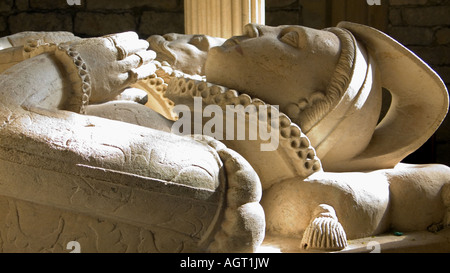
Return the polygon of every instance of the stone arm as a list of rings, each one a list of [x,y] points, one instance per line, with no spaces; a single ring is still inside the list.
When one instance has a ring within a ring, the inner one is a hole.
[[[60,43],[80,39],[80,38],[69,32],[61,31],[48,32],[40,31],[37,32],[33,31],[24,31],[0,38],[0,50],[12,47],[18,47],[23,46],[31,40],[40,40],[46,43]]]
[[[32,53],[31,53],[38,45],[47,44],[57,44],[81,39],[69,32],[58,31],[56,32],[38,32],[26,31],[0,38],[0,73],[12,66],[22,61],[31,57]]]
[[[123,36],[114,36],[113,42],[108,38],[97,38],[66,45],[75,49],[62,56],[49,52],[21,62],[0,75],[0,127],[1,195],[7,197],[81,213],[118,222],[135,225],[152,233],[155,247],[144,251],[236,251],[254,251],[262,241],[264,234],[264,215],[259,203],[261,192],[258,176],[242,157],[218,142],[208,139],[196,140],[130,124],[61,110],[77,88],[84,88],[78,77],[89,75],[91,100],[98,102],[114,97],[128,84],[152,73],[151,66],[144,66],[151,59],[133,35],[127,34]],[[85,69],[78,73],[71,71],[73,67],[69,60],[74,56],[83,62],[75,64]],[[71,57],[70,52],[80,53]],[[147,68],[139,70],[138,65]]]

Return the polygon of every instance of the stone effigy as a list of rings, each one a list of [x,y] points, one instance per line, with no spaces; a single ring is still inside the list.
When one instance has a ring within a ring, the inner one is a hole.
[[[247,141],[221,139],[227,146],[237,151],[247,159],[259,175],[263,190],[262,204],[266,215],[267,233],[299,239],[301,248],[329,250],[344,249],[347,240],[376,235],[392,229],[407,231],[437,229],[447,225],[447,184],[450,178],[449,167],[437,164],[413,165],[399,163],[402,159],[419,147],[431,136],[445,117],[448,107],[448,95],[445,86],[437,75],[415,55],[388,36],[372,28],[343,21],[335,29],[315,30],[299,26],[268,27],[250,24],[246,28],[245,35],[231,38],[221,46],[210,49],[205,67],[206,83],[184,76],[170,82],[165,94],[175,104],[187,104],[195,112],[194,97],[202,97],[203,109],[217,103],[224,109],[228,105],[274,104],[280,107],[280,143],[276,151],[266,152]],[[384,119],[380,120],[382,87],[389,91],[394,99]],[[427,90],[426,99],[422,90]]]
[[[254,251],[263,239],[265,225],[263,212],[259,202],[261,192],[259,179],[245,159],[219,142],[207,137],[193,139],[137,125],[76,113],[86,112],[88,103],[95,104],[113,99],[127,86],[154,73],[156,68],[152,61],[156,53],[147,50],[148,42],[139,39],[135,33],[124,33],[100,38],[70,40],[59,44],[37,42],[34,51],[41,53],[12,66],[1,74],[1,114],[2,120],[0,134],[1,151],[2,197],[2,250],[8,252],[51,252],[64,250],[71,241],[79,242],[82,252],[143,252]],[[32,231],[38,225],[39,232]]]
[[[168,252],[191,251],[256,251],[266,236],[275,235],[297,240],[300,249],[345,250],[347,240],[380,234],[392,228],[405,231],[438,230],[448,225],[450,168],[439,164],[412,165],[399,162],[425,142],[444,119],[448,108],[448,93],[440,78],[414,54],[383,33],[365,26],[344,22],[334,28],[318,30],[297,26],[272,27],[250,24],[245,27],[244,34],[227,40],[201,35],[168,34],[150,37],[147,42],[137,39],[136,34],[127,33],[89,39],[66,37],[65,41],[37,38],[26,47],[18,45],[0,51],[1,56],[22,55],[2,62],[7,68],[1,75],[1,115],[2,205],[5,209],[3,234],[12,234],[3,239],[3,251],[61,251],[70,240],[79,242],[83,251],[135,251]],[[215,132],[204,133],[213,120],[200,116],[201,136],[180,136],[172,129],[182,120],[192,117],[193,128],[198,122],[196,112],[214,111]],[[393,99],[387,115],[379,122],[382,88],[389,90]],[[254,127],[270,130],[270,138],[263,138],[260,130],[256,140],[238,138],[241,124],[249,135]],[[37,237],[28,227],[38,219],[42,227]],[[231,120],[238,128],[219,126]],[[262,150],[263,145],[276,143],[274,149]],[[231,107],[236,111],[230,116],[226,113]]]

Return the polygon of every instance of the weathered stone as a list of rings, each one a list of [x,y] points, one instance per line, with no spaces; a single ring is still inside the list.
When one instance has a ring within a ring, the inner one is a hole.
[[[87,10],[99,10],[97,9],[105,10],[103,9],[112,10],[122,10],[136,8],[145,8],[143,7],[154,8],[164,10],[172,10],[180,8],[177,0],[166,0],[162,1],[148,0],[131,0],[127,1],[113,0],[98,0],[94,1],[87,1]]]
[[[392,5],[422,5],[427,3],[427,0],[389,0],[389,4]]]
[[[425,26],[446,25],[450,25],[450,16],[448,16],[450,13],[450,6],[431,6],[429,7],[424,7],[404,8],[402,11],[402,16],[404,20],[407,25],[416,26]]]
[[[301,18],[299,11],[291,10],[278,10],[276,11],[268,11],[266,14],[266,25],[273,26],[279,25],[294,24],[300,24]]]
[[[450,144],[448,143],[438,143],[437,147],[436,151],[437,149],[436,155],[437,163],[440,163],[447,164],[447,162],[450,162],[450,153],[447,152],[450,150]]]
[[[141,19],[140,26],[138,31],[140,35],[145,36],[149,36],[155,34],[162,34],[174,32],[177,33],[184,33],[184,17],[183,13],[159,12],[149,11],[143,13]]]
[[[402,23],[401,9],[397,8],[390,8],[389,11],[389,20],[390,24],[395,26],[397,25],[401,25]]]
[[[326,16],[327,2],[324,0],[318,0],[314,1],[300,1],[301,8],[302,25],[309,27],[321,29],[326,27]]]
[[[446,46],[434,46],[430,47],[424,46],[410,46],[409,48],[414,52],[426,62],[431,65],[449,65],[450,63],[450,47]]]
[[[78,6],[76,5],[70,5],[69,6],[68,1],[64,0],[57,1],[47,0],[30,0],[29,3],[30,8],[35,9],[49,9],[53,10],[58,9],[64,9]],[[83,0],[79,3],[83,4]]]
[[[105,14],[88,12],[78,12],[75,17],[75,23],[74,30],[75,28],[75,33],[90,36],[99,36],[109,34],[135,30],[137,26],[136,20],[131,13],[114,14],[114,13],[109,14]]]
[[[433,67],[438,74],[444,82],[444,83],[449,84],[450,84],[450,66],[437,66]],[[449,134],[449,138],[450,140],[450,136]],[[450,134],[450,131],[449,132]]]
[[[15,3],[16,8],[21,11],[27,10],[29,7],[29,1],[27,0],[16,0]]]
[[[10,12],[12,9],[14,2],[13,0],[3,0],[1,1],[0,2],[0,12]]]
[[[290,8],[294,6],[298,6],[299,5],[298,0],[266,0],[265,4],[266,6],[266,8]]]
[[[403,44],[408,45],[430,45],[433,41],[433,32],[430,28],[416,27],[391,27],[388,32],[392,37],[396,39]]]
[[[23,31],[56,31],[60,30],[65,31],[73,31],[73,26],[71,14],[42,13],[18,13],[20,14],[10,16],[8,21],[11,33],[15,33]]]
[[[436,132],[436,144],[435,142],[436,148],[435,146],[436,154],[436,162],[439,163],[448,164],[449,161],[450,163],[450,153],[448,152],[450,149],[450,144],[448,140],[450,139],[450,119],[446,118],[442,123],[439,128]],[[439,71],[447,73],[447,75],[450,75],[450,68],[447,67],[447,69],[437,69],[438,74],[440,72]],[[447,83],[447,88],[449,89],[450,88],[450,84]],[[441,76],[444,76],[444,74],[440,73]],[[446,77],[449,78],[449,76]]]
[[[154,51],[147,51],[148,42],[138,39],[137,33],[127,32],[96,39],[74,39],[58,47],[51,43],[33,48],[32,43],[25,42],[25,51],[30,53],[30,57],[19,64],[10,66],[12,74],[0,74],[2,89],[0,96],[0,120],[7,120],[7,113],[15,112],[19,121],[13,121],[11,126],[0,126],[0,190],[3,195],[0,199],[0,217],[13,211],[21,217],[20,226],[11,227],[11,237],[0,247],[1,251],[29,252],[54,251],[54,244],[66,246],[68,237],[55,227],[65,222],[73,228],[74,221],[81,223],[80,229],[93,245],[81,240],[81,247],[86,252],[94,251],[107,252],[113,249],[110,243],[117,244],[116,235],[131,237],[124,238],[125,246],[132,244],[129,239],[144,241],[143,232],[149,234],[151,241],[132,251],[155,252],[197,252],[201,251],[234,252],[254,251],[262,242],[264,235],[264,213],[259,203],[262,191],[258,176],[245,159],[216,140],[204,136],[201,140],[169,133],[169,123],[166,132],[122,122],[59,110],[57,104],[39,112],[26,110],[21,105],[39,105],[53,94],[60,101],[73,90],[84,96],[73,99],[74,103],[86,106],[86,95],[92,105],[113,99],[129,84],[148,77],[155,72]],[[62,136],[71,133],[62,125],[51,120],[60,120],[76,131],[87,125],[89,132],[82,133],[88,142],[96,143],[94,148],[79,142],[82,138]],[[17,192],[21,199],[41,204],[43,199],[44,207],[18,205],[18,209],[5,201],[4,196],[16,196]],[[86,212],[95,217],[94,222],[105,220],[107,225],[98,229],[78,217]],[[107,231],[117,226],[115,220],[134,227],[132,233],[119,229],[115,235]],[[15,47],[10,51],[0,51],[3,63],[8,56],[19,62],[10,52],[22,52],[22,48]],[[138,103],[132,103],[131,107],[147,113],[157,113]],[[47,207],[73,211],[70,219],[61,218],[64,213]],[[86,229],[93,230],[103,238],[84,233]],[[0,228],[2,235],[10,228],[0,222]],[[69,231],[71,240],[78,241],[79,235]],[[87,166],[93,162],[99,162],[98,170]],[[15,139],[38,145],[31,148]],[[131,138],[118,135],[114,131],[130,134]],[[54,98],[50,98],[45,104],[53,105]],[[54,55],[40,53],[44,51],[55,51]],[[30,121],[23,125],[22,116]],[[6,221],[18,223],[13,217]],[[47,136],[39,140],[42,131]],[[23,137],[17,134],[23,128]],[[82,159],[84,151],[90,154]],[[61,156],[53,159],[54,152]],[[18,89],[26,94],[17,94]],[[31,167],[24,162],[33,162]],[[116,251],[127,251],[128,247]],[[78,125],[78,119],[84,120]]]
[[[85,251],[159,251],[200,250],[182,239],[196,240],[223,227],[228,228],[214,237],[224,239],[211,250],[229,251],[223,244],[258,245],[265,231],[313,239],[314,227],[343,225],[338,230],[342,240],[372,235],[394,228],[401,231],[424,230],[430,225],[449,218],[450,199],[448,183],[450,169],[444,166],[393,164],[373,172],[366,172],[372,165],[362,168],[363,172],[351,172],[356,164],[342,164],[338,159],[366,138],[370,148],[363,151],[378,157],[370,164],[384,164],[394,147],[373,146],[379,141],[388,146],[405,139],[412,140],[435,134],[437,163],[450,163],[450,119],[445,120],[439,129],[434,131],[446,112],[448,94],[431,71],[412,55],[405,58],[406,53],[401,47],[370,29],[343,23],[362,43],[352,48],[341,39],[335,42],[339,49],[353,48],[360,73],[351,73],[349,86],[359,88],[358,99],[376,100],[380,97],[371,95],[381,86],[369,80],[380,81],[399,99],[391,101],[390,118],[396,130],[385,123],[382,130],[366,128],[369,118],[378,117],[376,107],[356,107],[352,110],[328,112],[317,128],[337,119],[336,134],[319,143],[334,145],[328,155],[319,144],[317,162],[341,164],[343,172],[328,173],[329,167],[303,179],[291,168],[309,168],[307,164],[288,164],[302,160],[316,159],[314,150],[317,134],[303,135],[304,123],[292,124],[290,119],[283,119],[280,160],[276,160],[248,147],[246,142],[234,149],[253,162],[259,178],[242,158],[215,143],[198,141],[126,124],[126,118],[120,122],[53,109],[49,117],[47,111],[22,107],[23,98],[30,98],[32,107],[42,107],[39,94],[51,98],[79,86],[65,80],[78,80],[72,69],[73,59],[57,56],[66,69],[58,66],[45,53],[28,60],[26,64],[12,66],[1,82],[5,91],[0,97],[0,117],[9,122],[8,126],[0,126],[0,188],[5,195],[0,199],[0,232],[11,234],[0,247],[4,251],[66,251],[67,241],[77,240]],[[239,48],[223,55],[223,68],[216,70],[217,80],[225,78],[224,84],[245,92],[255,82],[254,94],[275,105],[287,98],[294,119],[302,99],[292,99],[305,90],[299,80],[305,72],[313,71],[304,80],[319,78],[324,69],[336,67],[319,59],[305,65],[306,69],[298,69],[298,65],[309,61],[300,56],[308,47],[299,50],[298,37],[292,30],[275,33],[263,26],[240,42]],[[57,11],[50,11],[51,1],[17,0],[12,7],[16,13],[31,7],[46,11],[41,13],[0,14],[0,32],[14,26],[16,30],[46,26],[51,29],[58,27],[49,23],[57,17],[61,27],[66,16],[79,35],[93,36],[138,29],[144,38],[154,33],[183,32],[183,15],[179,5],[171,10],[170,5],[183,1],[108,1],[80,0],[92,9],[69,10],[62,0],[55,5]],[[445,18],[435,18],[430,21],[425,17],[442,15],[429,4],[447,4],[450,0],[391,0],[390,34],[414,51],[434,68],[448,86],[450,81],[450,31]],[[117,51],[102,47],[103,42],[94,47],[82,46],[103,39],[89,39],[71,43],[71,52],[79,54],[86,63],[85,71],[96,86],[109,90],[125,77],[124,64],[134,67],[127,76],[150,72],[152,54],[145,53],[146,42],[134,39],[116,39]],[[298,24],[320,27],[329,14],[329,1],[269,0],[267,25]],[[180,101],[185,102],[183,95],[196,95],[185,89],[200,91],[213,105],[224,98],[228,103],[247,103],[249,98],[225,91],[226,98],[212,86],[182,78],[186,85],[178,85]],[[266,188],[262,202],[267,218],[259,207],[260,185]],[[419,17],[414,25],[409,24],[413,17],[403,20],[404,13],[413,12]],[[365,63],[363,44],[372,47],[367,53],[373,62]],[[110,52],[127,52],[131,55],[117,63],[118,56]],[[130,121],[153,116],[132,112]],[[314,242],[305,240],[311,246],[327,249],[328,245]],[[241,235],[242,230],[257,233],[256,239]],[[363,72],[373,64],[378,66],[371,75]],[[411,131],[422,122],[431,128]],[[199,185],[220,185],[219,192],[212,186],[206,190]],[[268,54],[249,55],[256,48]],[[139,59],[132,53],[140,43]],[[269,38],[280,46],[276,49],[267,42]],[[209,176],[217,177],[220,183],[210,183]],[[438,112],[440,116],[430,123],[428,119]],[[91,96],[92,106],[101,101]],[[152,77],[156,85],[167,84]],[[285,93],[293,84],[296,92]],[[288,74],[295,74],[293,80],[285,80]],[[148,61],[146,69],[135,69]],[[310,99],[320,101],[321,93]],[[313,152],[305,154],[305,144]],[[230,231],[238,237],[227,238]],[[297,212],[315,212],[314,216]],[[279,55],[287,48],[289,54]],[[422,3],[430,6],[414,7]],[[346,245],[335,244],[339,249]],[[229,220],[221,224],[221,218]]]
[[[0,31],[5,31],[7,29],[6,18],[2,17],[0,17]]]
[[[448,28],[442,28],[437,31],[436,32],[436,40],[438,44],[449,44],[450,42],[450,28],[446,27]]]

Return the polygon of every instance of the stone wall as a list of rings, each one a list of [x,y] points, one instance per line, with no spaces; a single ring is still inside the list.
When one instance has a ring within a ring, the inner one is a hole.
[[[302,24],[306,26],[318,28],[333,26],[341,20],[346,20],[373,26],[385,32],[403,44],[419,56],[438,73],[446,85],[450,89],[450,0],[382,0],[380,6],[369,6],[365,0],[266,0],[266,24],[270,25],[291,24]],[[407,162],[422,163],[436,162],[450,165],[450,118],[447,118],[432,138],[420,149],[406,159]]]
[[[50,31],[63,30],[72,32],[81,37],[89,37],[132,30],[137,32],[142,38],[154,34],[172,32],[184,32],[183,0],[130,0],[126,1],[100,0],[0,0],[0,32],[2,36],[27,30],[44,31]]]
[[[301,24],[309,27],[320,28],[334,26],[339,20],[348,20],[373,26],[386,32],[409,48],[435,69],[447,85],[450,86],[450,0],[381,0],[381,6],[369,6],[366,0],[266,0],[266,25]],[[150,35],[172,32],[182,33],[184,29],[183,0],[131,0],[127,1],[117,0],[0,0],[0,35],[3,36],[26,30],[45,31],[67,30],[81,37],[96,36],[130,30],[136,31],[144,39]],[[447,118],[434,136],[417,152],[410,157],[410,161],[419,163],[428,162],[437,162],[450,165],[450,118]],[[81,5],[75,5],[79,1]]]
[[[389,13],[389,26],[386,32],[389,34],[414,52],[433,68],[440,76],[449,89],[450,85],[450,0],[390,0]],[[428,148],[434,150],[435,158],[436,162],[444,163],[450,166],[450,118],[447,118],[433,137],[434,143],[427,142]]]

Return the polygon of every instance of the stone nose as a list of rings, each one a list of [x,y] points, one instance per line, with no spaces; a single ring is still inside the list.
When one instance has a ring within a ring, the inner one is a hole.
[[[249,37],[252,38],[258,37],[260,34],[259,29],[260,29],[258,25],[250,23],[244,26],[244,35]]]

